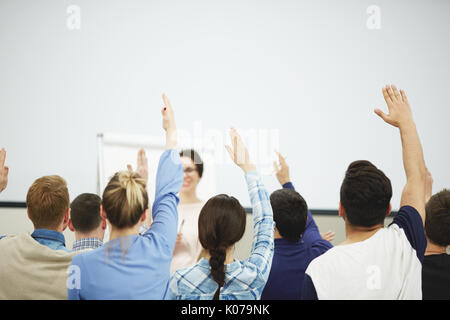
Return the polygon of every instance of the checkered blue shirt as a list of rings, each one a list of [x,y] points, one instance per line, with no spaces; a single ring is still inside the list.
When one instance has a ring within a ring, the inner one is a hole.
[[[73,245],[72,251],[78,251],[88,249],[95,249],[103,245],[103,242],[97,238],[82,238],[84,239],[76,240]]]
[[[248,260],[238,261],[226,265],[225,270],[225,284],[220,291],[220,300],[259,300],[262,292],[268,279],[271,267],[274,249],[274,225],[272,210],[268,193],[261,182],[261,177],[255,172],[246,174],[246,179],[251,202],[253,210],[253,226],[254,234],[252,247],[250,256]],[[218,286],[212,277],[210,271],[209,261],[205,259],[201,259],[197,264],[192,267],[179,269],[172,276],[170,281],[168,299],[190,300],[196,300],[203,299],[212,300]]]

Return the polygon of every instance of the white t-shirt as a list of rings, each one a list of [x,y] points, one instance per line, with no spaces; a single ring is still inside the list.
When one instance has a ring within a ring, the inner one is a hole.
[[[336,246],[312,261],[306,271],[303,293],[303,299],[336,300],[347,300],[351,299],[364,300],[378,299],[383,300],[412,299],[422,299],[422,287],[421,282],[422,264],[427,242],[425,236],[422,220],[417,210],[409,206],[404,206],[400,210],[389,227],[381,229],[367,240],[350,244]]]

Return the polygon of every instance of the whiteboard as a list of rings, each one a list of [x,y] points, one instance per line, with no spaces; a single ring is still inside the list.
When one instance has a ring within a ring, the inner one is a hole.
[[[127,164],[131,164],[135,171],[137,167],[136,162],[138,151],[141,148],[145,150],[148,161],[148,177],[147,190],[150,202],[154,202],[157,169],[160,157],[165,150],[165,141],[163,137],[118,133],[101,133],[97,135],[98,143],[98,195],[101,197],[106,186],[109,181],[116,172],[127,169]],[[204,163],[204,169],[202,177],[197,188],[197,196],[201,199],[206,200],[215,195],[216,189],[216,178],[214,162],[210,160],[213,158],[212,150],[197,144],[196,149]],[[179,143],[177,147],[179,151],[190,148],[190,145]]]
[[[374,107],[386,110],[381,91],[382,86],[393,83],[406,90],[423,145],[426,163],[434,177],[434,192],[450,185],[448,138],[450,134],[448,96],[450,89],[450,32],[450,0],[379,0],[375,2],[360,0],[189,0],[75,0],[71,2],[55,0],[1,0],[0,6],[0,148],[5,147],[8,153],[6,162],[10,169],[8,188],[0,194],[0,201],[25,201],[27,190],[37,177],[57,173],[67,180],[71,200],[82,192],[98,192],[97,133],[102,132],[157,136],[162,135],[160,110],[162,105],[161,93],[166,92],[173,106],[179,129],[194,136],[199,121],[205,135],[213,129],[226,138],[228,128],[233,125],[242,131],[253,130],[264,132],[278,131],[278,150],[288,158],[293,183],[312,209],[338,209],[339,189],[347,167],[353,160],[368,159],[383,170],[393,183],[392,209],[398,209],[405,180],[398,129],[388,127],[373,112]],[[244,178],[239,168],[224,160],[216,166],[216,192],[233,195],[247,207],[250,203]],[[380,29],[369,29],[372,4],[380,8]],[[267,172],[272,159],[269,152],[253,152]],[[68,28],[74,11],[68,12],[70,6],[79,7],[80,28]],[[263,181],[270,192],[280,187],[274,176],[263,174]],[[135,157],[130,150],[128,162],[134,163]]]

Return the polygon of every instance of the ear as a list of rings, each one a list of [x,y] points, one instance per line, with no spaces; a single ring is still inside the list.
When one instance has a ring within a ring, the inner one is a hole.
[[[75,230],[73,226],[72,220],[70,219],[69,218],[68,227],[70,230],[70,231],[75,232]]]
[[[62,223],[62,231],[64,231],[67,227],[70,220],[70,209],[71,211],[70,206],[65,213]]]
[[[107,225],[106,220],[106,212],[104,210],[102,205],[100,205],[100,213],[101,221],[100,225],[102,229],[102,230],[106,230]]]
[[[338,209],[339,216],[345,219],[346,217],[345,209],[344,208],[341,203],[340,201],[339,203],[339,211]]]
[[[141,223],[145,223],[147,218],[148,210],[150,209],[146,209],[142,215],[140,221]]]
[[[100,211],[101,219],[103,220],[107,220],[106,213],[102,205],[100,205]]]
[[[387,216],[391,213],[392,209],[391,203],[389,203],[389,205],[386,215]]]

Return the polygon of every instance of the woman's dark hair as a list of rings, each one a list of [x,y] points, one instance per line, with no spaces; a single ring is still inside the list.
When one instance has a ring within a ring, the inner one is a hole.
[[[442,246],[446,246],[450,245],[450,190],[445,189],[440,192],[432,196],[426,205],[425,232],[430,241],[438,245]]]
[[[355,226],[369,227],[383,223],[387,213],[392,195],[392,188],[390,180],[384,173],[371,163],[365,160],[360,160],[351,163],[346,172],[345,177],[340,190],[340,200],[342,205],[345,210],[349,223]]]
[[[191,149],[185,149],[179,152],[180,157],[189,157],[193,162],[200,177],[201,178],[203,173],[204,165],[203,167],[203,162],[200,156],[195,150]]]
[[[214,296],[214,300],[219,300],[220,288],[225,284],[225,268],[226,250],[242,238],[245,231],[246,221],[246,215],[245,210],[236,198],[224,194],[220,194],[208,200],[201,210],[198,222],[200,244],[210,253],[210,264],[212,277],[218,283],[218,288]]]

